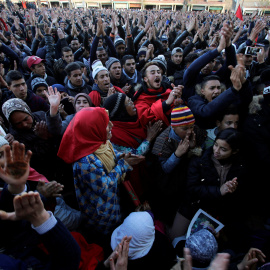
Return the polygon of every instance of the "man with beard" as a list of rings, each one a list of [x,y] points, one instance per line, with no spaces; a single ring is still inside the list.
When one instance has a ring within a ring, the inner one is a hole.
[[[149,115],[154,113],[155,117],[154,121],[162,120],[165,125],[168,126],[170,125],[170,114],[175,104],[179,104],[183,86],[176,87],[173,85],[173,90],[167,88],[162,82],[162,77],[161,70],[156,62],[150,62],[145,65],[142,71],[143,82],[140,86],[139,90],[137,91],[132,99],[133,100],[137,110],[138,116],[142,124],[146,125],[149,121]]]
[[[121,62],[123,67],[123,73],[127,78],[130,82],[132,86],[137,85],[135,84],[140,83],[142,82],[142,78],[141,73],[136,70],[136,63],[134,57],[131,55],[126,55],[122,58]]]
[[[123,73],[122,70],[121,64],[119,59],[112,57],[111,56],[107,62],[106,60],[106,67],[109,72],[111,83],[115,86],[119,87],[130,97],[132,97],[134,94],[134,89],[132,85],[132,80],[127,78]]]

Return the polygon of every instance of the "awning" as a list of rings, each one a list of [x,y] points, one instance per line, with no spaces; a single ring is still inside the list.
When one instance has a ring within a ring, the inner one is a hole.
[[[196,11],[205,10],[205,6],[193,6],[192,9],[194,11]]]
[[[131,8],[141,8],[141,4],[132,4],[131,2],[130,7]]]
[[[222,10],[224,8],[222,7],[209,7],[209,10]]]
[[[170,5],[162,5],[161,4],[160,9],[172,9],[172,6]]]
[[[114,6],[116,8],[120,8],[118,9],[122,8],[126,9],[127,8],[127,4],[125,3],[115,3]]]

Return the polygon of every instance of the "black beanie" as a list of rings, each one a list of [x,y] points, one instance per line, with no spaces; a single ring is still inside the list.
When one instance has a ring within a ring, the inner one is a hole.
[[[123,111],[124,103],[125,103],[126,95],[118,92],[108,97],[105,101],[103,107],[109,111],[109,116],[110,120],[114,120],[115,117],[120,114],[121,111]]]

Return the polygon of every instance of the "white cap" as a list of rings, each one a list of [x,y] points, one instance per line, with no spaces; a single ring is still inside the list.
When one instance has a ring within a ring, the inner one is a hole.
[[[95,60],[92,65],[92,71],[93,69],[92,76],[94,80],[96,76],[100,71],[104,70],[108,71],[107,68],[106,68],[103,66],[101,61],[99,60]]]

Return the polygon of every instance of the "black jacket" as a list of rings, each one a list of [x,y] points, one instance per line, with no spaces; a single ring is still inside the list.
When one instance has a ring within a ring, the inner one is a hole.
[[[244,183],[247,171],[245,164],[241,157],[234,155],[230,163],[232,164],[227,174],[225,182],[229,181],[236,177],[237,177],[238,187],[234,193],[222,196],[220,190],[221,185],[220,182],[220,177],[211,158],[213,151],[213,147],[207,149],[201,157],[194,157],[191,161],[188,168],[187,183],[186,202],[188,202],[188,212],[183,213],[189,218],[192,218],[196,211],[200,208],[207,212],[214,217],[219,217],[222,222],[226,222],[228,220],[239,218],[242,213],[244,198]]]

